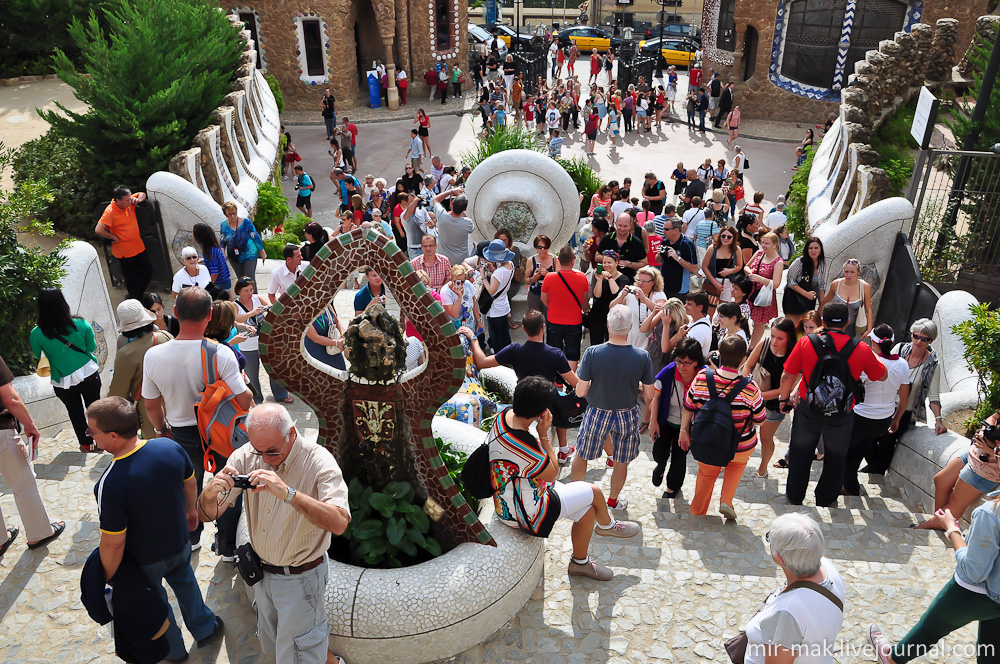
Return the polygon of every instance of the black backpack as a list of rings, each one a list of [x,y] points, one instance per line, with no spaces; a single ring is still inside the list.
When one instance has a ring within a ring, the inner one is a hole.
[[[719,394],[716,388],[715,373],[713,369],[706,369],[706,380],[711,398],[697,412],[691,428],[691,452],[696,460],[707,465],[722,467],[733,461],[743,430],[737,429],[734,423],[732,409],[732,402],[752,379],[748,377],[741,377],[724,396]]]
[[[709,352],[718,350],[719,339],[718,328],[705,321],[702,319],[693,324],[692,327],[702,324],[707,326],[712,330]]]
[[[827,332],[822,335],[814,334],[807,335],[818,358],[807,384],[806,403],[814,417],[823,418],[839,416],[850,412],[853,402],[859,403],[864,401],[864,388],[862,382],[853,377],[849,364],[849,359],[860,342],[855,338],[850,338],[841,350],[837,351],[832,337]]]

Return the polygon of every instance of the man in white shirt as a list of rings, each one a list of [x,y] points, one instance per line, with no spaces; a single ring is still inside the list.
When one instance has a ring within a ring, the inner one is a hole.
[[[709,306],[709,299],[707,294],[700,290],[696,290],[686,294],[685,301],[685,310],[692,321],[688,327],[686,336],[695,339],[701,344],[704,358],[708,358],[711,348],[713,329],[711,321],[707,314]]]
[[[148,416],[158,436],[172,438],[188,453],[194,466],[197,489],[201,491],[204,475],[204,454],[197,425],[195,406],[199,401],[199,395],[206,387],[202,356],[203,344],[207,354],[213,351],[218,369],[218,378],[225,381],[239,406],[248,409],[252,404],[252,393],[243,381],[236,355],[228,346],[204,339],[204,332],[211,318],[212,297],[201,287],[190,287],[182,290],[177,296],[174,307],[174,315],[179,321],[180,331],[174,340],[151,347],[144,357],[143,366],[142,394]],[[233,561],[239,510],[234,510],[234,518],[219,518],[214,549],[228,561]],[[200,549],[201,523],[190,535],[192,550]],[[217,458],[216,462],[220,468],[225,465],[225,459]]]
[[[739,173],[739,178],[742,182],[742,171],[744,170],[746,158],[742,151],[741,145],[735,145],[734,150],[736,154],[733,158],[732,170]]]
[[[283,249],[284,264],[276,268],[271,275],[268,289],[268,293],[272,302],[276,301],[295,280],[301,272],[300,268],[302,260],[300,248],[296,245],[288,244]]]
[[[787,218],[784,211],[785,207],[785,203],[779,200],[779,201],[776,205],[775,210],[768,214],[765,220],[765,225],[769,228],[773,229],[786,224]]]
[[[548,109],[546,110],[545,119],[546,125],[550,138],[552,137],[554,132],[558,129],[560,120],[560,113],[556,108],[554,102],[550,101],[548,104]]]
[[[433,178],[434,183],[433,188],[434,193],[439,193],[439,189],[438,186],[443,175],[445,165],[443,163],[439,155],[433,155],[431,159],[431,175]]]
[[[400,217],[403,224],[407,239],[407,250],[409,259],[415,258],[421,254],[421,240],[424,235],[431,232],[436,226],[436,214],[429,210],[423,198],[410,192],[407,199],[407,204]]]
[[[697,224],[704,219],[703,204],[701,197],[693,196],[690,203],[691,207],[684,212],[683,219],[684,224],[683,229],[684,234],[694,242]]]
[[[447,257],[453,266],[460,264],[469,256],[470,237],[474,229],[474,222],[464,214],[468,207],[468,200],[464,194],[464,188],[456,187],[438,194],[433,200],[433,207],[437,222],[438,237],[440,246],[440,253]],[[446,198],[452,198],[449,212],[442,204]]]

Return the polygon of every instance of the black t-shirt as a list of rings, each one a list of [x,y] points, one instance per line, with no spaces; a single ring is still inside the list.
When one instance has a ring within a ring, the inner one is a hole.
[[[637,262],[646,259],[646,252],[643,244],[641,240],[633,234],[629,235],[620,247],[617,237],[617,232],[612,232],[605,236],[598,248],[599,252],[610,250],[616,251],[619,255],[621,260],[632,262]],[[621,273],[628,278],[628,283],[631,284],[634,280],[637,268],[625,267],[627,268],[620,268]]]
[[[698,196],[703,199],[707,188],[707,185],[703,180],[697,179],[688,184],[683,193],[683,197],[690,199],[691,197]]]
[[[657,181],[653,186],[648,185],[644,186],[643,193],[646,196],[657,196],[665,192],[665,184],[660,180]],[[650,210],[655,216],[661,214],[665,203],[665,198],[658,200],[649,200]]]
[[[710,95],[713,97],[719,97],[721,94],[721,80],[715,77],[710,83]]]
[[[490,71],[496,71],[499,67],[499,59],[491,55],[487,62],[487,66]]]
[[[618,286],[618,291],[612,294],[611,289],[609,285],[610,281],[605,278],[600,298],[593,295],[591,311],[590,313],[592,317],[596,314],[605,314],[609,311],[611,302],[620,294],[622,288],[630,284],[628,277],[620,273],[615,280]],[[596,283],[596,274],[590,288],[592,292]]]
[[[422,182],[422,177],[414,171],[411,175],[405,175],[401,178],[406,192],[418,193],[420,190]]]
[[[561,381],[561,375],[567,373],[571,370],[567,359],[562,350],[543,343],[529,340],[523,344],[513,343],[505,347],[494,356],[497,362],[514,370],[518,380],[528,376],[539,376],[552,382]]]
[[[516,71],[516,64],[513,62],[505,62],[503,67],[504,75],[514,75]]]
[[[660,268],[664,281],[664,292],[669,294],[679,293],[682,286],[685,269],[679,262],[666,256],[667,247],[673,247],[680,258],[690,263],[697,264],[697,249],[693,242],[681,233],[677,243],[671,244],[664,240],[661,246],[662,263]]]
[[[749,249],[753,252],[756,252],[759,248],[759,244],[752,238],[740,233],[738,238],[738,242],[742,250],[743,249]]]
[[[331,93],[330,95],[324,96],[322,103],[322,117],[327,118],[332,118],[335,112],[334,110],[335,98]]]
[[[15,428],[15,419],[6,408],[0,406],[0,429],[8,429]],[[12,382],[14,377],[1,356],[0,359],[0,388]]]

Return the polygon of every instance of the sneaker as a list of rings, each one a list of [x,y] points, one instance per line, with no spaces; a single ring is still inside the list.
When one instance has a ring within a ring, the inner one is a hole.
[[[559,464],[564,463],[574,454],[575,450],[575,446],[569,446],[566,452],[561,451],[563,450],[558,451],[557,456]]]
[[[881,664],[892,664],[891,655],[892,645],[884,633],[881,626],[877,624],[870,624],[867,633],[868,642],[873,646],[877,660]]]
[[[231,554],[229,555],[222,555],[221,557],[221,561],[227,563],[234,563],[236,559],[235,555]]]
[[[611,580],[615,573],[592,558],[585,563],[578,563],[571,559],[568,568],[568,574],[571,576],[583,576],[598,580],[604,581]]]
[[[627,498],[623,496],[619,496],[615,502],[615,504],[611,504],[614,499],[608,498],[608,506],[610,509],[625,510],[628,508],[628,502]]]
[[[720,506],[720,512],[726,519],[730,520],[734,520],[737,518],[737,514],[732,506],[728,504],[722,503]]]
[[[640,526],[637,522],[617,520],[615,525],[609,528],[605,528],[598,525],[595,528],[595,532],[600,535],[609,537],[628,538],[633,537],[640,533]]]

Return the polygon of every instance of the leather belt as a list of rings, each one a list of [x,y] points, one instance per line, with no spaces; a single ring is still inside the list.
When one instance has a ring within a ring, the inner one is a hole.
[[[314,560],[298,566],[278,566],[262,563],[262,567],[263,571],[274,574],[285,575],[297,575],[313,569],[319,566],[324,560],[323,555]]]

